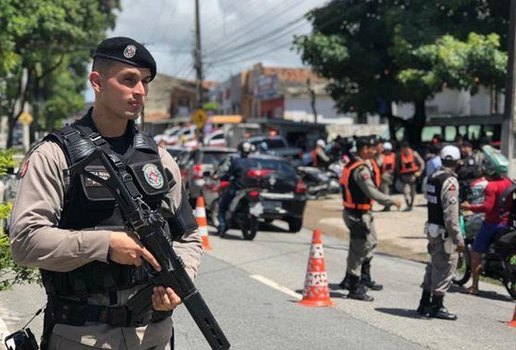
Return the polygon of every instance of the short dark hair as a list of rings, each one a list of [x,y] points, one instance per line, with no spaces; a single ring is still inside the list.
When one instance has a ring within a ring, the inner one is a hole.
[[[96,57],[93,62],[92,71],[96,71],[102,74],[107,74],[112,67],[117,64],[117,61],[100,57]]]

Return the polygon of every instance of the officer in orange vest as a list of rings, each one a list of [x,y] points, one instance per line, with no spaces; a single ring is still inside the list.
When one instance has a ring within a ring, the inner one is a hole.
[[[343,218],[350,231],[350,244],[347,262],[346,276],[339,285],[344,289],[349,289],[349,298],[367,301],[372,301],[373,297],[366,293],[366,283],[371,289],[380,290],[382,286],[374,282],[370,276],[371,253],[377,244],[375,228],[371,211],[372,207],[372,201],[375,200],[384,205],[394,205],[399,208],[401,204],[399,200],[394,200],[380,192],[373,179],[372,171],[366,161],[374,158],[374,141],[368,137],[359,137],[356,141],[357,156],[344,167],[340,181],[343,189]],[[362,275],[366,278],[361,281]]]
[[[385,142],[383,145],[383,152],[381,155],[381,182],[380,189],[384,194],[389,195],[391,194],[391,187],[394,182],[394,175],[396,159],[396,155],[393,151],[393,145],[389,142]],[[385,206],[384,211],[390,211],[390,206]]]
[[[401,148],[396,161],[396,168],[398,176],[398,179],[401,183],[403,190],[405,201],[407,206],[404,211],[411,211],[413,206],[416,192],[416,183],[417,179],[424,171],[425,163],[421,156],[416,151],[409,147],[408,141],[402,141]]]

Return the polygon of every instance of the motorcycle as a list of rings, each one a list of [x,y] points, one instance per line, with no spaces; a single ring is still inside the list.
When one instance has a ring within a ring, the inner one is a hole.
[[[306,185],[306,195],[308,199],[317,199],[332,194],[339,193],[340,187],[338,180],[338,176],[334,172],[328,171],[313,167],[301,166],[296,169],[300,177]]]
[[[516,227],[510,226],[499,231],[494,237],[488,252],[482,256],[482,275],[496,279],[501,281],[512,298],[516,300]],[[459,258],[456,273],[453,279],[454,283],[461,286],[467,283],[471,277],[471,256],[472,244],[483,220],[482,214],[476,214],[464,216],[461,213],[461,226],[465,244],[465,248],[463,252],[459,254]],[[512,214],[514,220],[514,211],[515,209],[513,195],[516,190],[515,186],[500,199],[500,208],[505,200],[513,200]],[[483,184],[472,182],[468,190],[467,197],[474,196],[478,196],[478,187]]]

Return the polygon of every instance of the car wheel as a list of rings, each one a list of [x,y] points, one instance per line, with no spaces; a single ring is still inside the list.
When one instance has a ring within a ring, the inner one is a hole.
[[[289,232],[294,233],[296,233],[300,231],[301,230],[303,221],[302,218],[292,218],[288,220]]]

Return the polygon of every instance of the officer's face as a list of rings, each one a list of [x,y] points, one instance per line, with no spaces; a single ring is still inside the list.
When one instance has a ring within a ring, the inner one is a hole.
[[[101,85],[98,92],[97,97],[107,110],[114,116],[121,119],[136,119],[140,114],[144,105],[145,99],[148,92],[148,85],[151,79],[150,69],[135,67],[121,63],[117,63],[107,71],[109,72],[100,73],[100,79]]]

